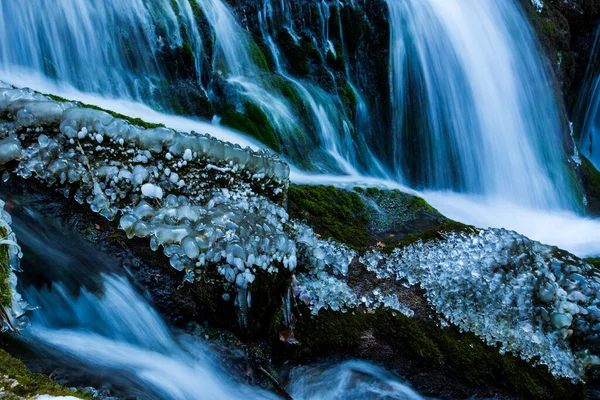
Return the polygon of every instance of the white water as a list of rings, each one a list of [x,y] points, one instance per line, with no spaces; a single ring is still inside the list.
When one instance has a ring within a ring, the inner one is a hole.
[[[365,362],[357,361],[350,361],[338,365],[330,366],[311,366],[298,368],[292,372],[290,380],[289,391],[291,396],[295,399],[318,400],[356,400],[375,399],[398,400],[422,400],[423,397],[401,382],[398,377],[381,368]]]
[[[68,99],[94,105],[135,118],[139,118],[150,123],[159,123],[176,130],[186,132],[195,131],[201,133],[207,133],[219,139],[238,144],[243,147],[247,146],[255,150],[265,148],[265,146],[247,135],[226,127],[201,120],[188,118],[160,112],[155,110],[140,102],[128,99],[106,97],[92,93],[82,92],[67,84],[56,82],[31,70],[16,70],[1,80],[18,87],[28,87],[40,92],[56,95]]]
[[[23,331],[23,340],[39,353],[40,359],[36,363],[58,371],[69,383],[101,386],[119,397],[132,395],[142,400],[166,399],[164,400],[279,399],[276,394],[245,383],[246,365],[235,365],[242,357],[239,348],[216,352],[225,345],[205,340],[203,335],[193,335],[170,328],[144,297],[137,292],[127,278],[119,275],[120,266],[116,259],[77,237],[72,237],[67,228],[53,220],[49,220],[35,210],[44,206],[40,201],[23,196],[14,196],[13,224],[24,252],[22,262],[23,272],[20,277],[23,292],[28,302],[41,307],[31,313],[31,326]],[[333,371],[347,371],[346,375],[353,375],[351,386],[339,380],[337,392],[342,399],[353,395],[357,387],[369,394],[371,399],[388,398],[414,392],[398,377],[380,368],[365,362],[355,362],[322,368],[318,365],[305,383],[293,380],[294,399],[330,399],[329,385]],[[292,368],[291,375],[296,376],[304,370]],[[30,286],[31,281],[43,285],[41,289]],[[387,390],[376,395],[383,386]]]
[[[53,291],[29,292],[29,298],[43,308],[34,314],[33,325],[26,333],[35,344],[49,347],[56,358],[71,357],[73,362],[93,376],[108,375],[118,377],[117,383],[128,383],[144,398],[187,399],[230,399],[244,397],[252,398],[277,399],[275,395],[262,390],[237,383],[228,375],[204,343],[185,336],[179,338],[187,344],[178,342],[155,311],[137,294],[125,278],[109,276],[103,278],[105,287],[103,295],[95,295],[83,289],[79,297],[70,294],[59,284],[54,284]]]
[[[457,193],[448,191],[418,191],[390,179],[369,177],[356,172],[352,174],[340,175],[312,174],[292,167],[290,177],[291,181],[298,184],[329,185],[348,188],[358,186],[367,187],[371,186],[399,190],[423,197],[443,214],[449,218],[482,228],[493,227],[502,227],[516,231],[536,240],[568,250],[581,257],[600,256],[600,219],[589,218],[567,210],[546,210],[519,204],[501,197],[497,198]],[[151,122],[162,123],[171,128],[186,131],[194,130],[201,133],[208,133],[223,140],[257,149],[265,147],[246,135],[221,126],[187,118],[160,113],[140,103],[129,101],[109,99],[80,92],[70,87],[58,85],[42,77],[32,79],[32,75],[19,75],[9,79],[9,83],[21,86],[28,86],[45,93],[53,93],[60,96],[93,104]]]
[[[53,358],[85,371],[92,376],[109,376],[113,384],[126,385],[141,399],[197,400],[238,399],[279,399],[273,393],[238,382],[228,373],[216,354],[209,349],[209,343],[185,334],[173,335],[158,315],[135,291],[124,277],[104,276],[104,290],[101,296],[82,290],[79,296],[70,295],[60,284],[54,284],[52,291],[29,291],[29,299],[43,307],[34,314],[33,325],[26,333],[26,339],[35,346],[51,353]],[[289,391],[295,400],[359,399],[366,395],[370,399],[423,399],[417,393],[390,372],[366,362],[354,361],[327,367],[304,367],[292,370]]]
[[[503,199],[527,206],[547,209],[572,208],[574,199],[568,178],[566,159],[560,138],[566,127],[561,125],[559,110],[551,88],[551,80],[538,53],[536,39],[517,1],[445,0],[388,0],[391,19],[391,80],[396,132],[392,140],[396,163],[396,172],[433,189],[453,189]],[[403,138],[416,134],[415,129],[420,129],[420,149],[406,148]],[[405,161],[415,150],[419,155],[417,170],[407,171]],[[408,121],[405,112],[410,105],[420,114],[420,121]]]

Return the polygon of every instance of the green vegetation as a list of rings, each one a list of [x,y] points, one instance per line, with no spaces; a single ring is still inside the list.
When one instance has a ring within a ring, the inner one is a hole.
[[[326,59],[328,65],[336,71],[341,72],[345,72],[345,60],[342,54],[341,47],[336,46],[336,55],[330,50],[327,52]]]
[[[370,240],[367,229],[367,225],[369,221],[365,205],[358,194],[329,186],[291,185],[288,194],[288,211],[291,218],[305,220],[313,229],[325,239],[332,238],[357,249],[364,249],[370,244]]]
[[[579,168],[579,174],[581,181],[581,185],[587,198],[588,202],[587,208],[589,213],[596,215],[600,215],[600,173],[588,159],[581,155],[582,164]]]
[[[372,188],[365,189],[357,187],[352,191],[323,186],[291,185],[288,194],[288,211],[291,218],[303,220],[324,238],[332,238],[360,251],[365,250],[381,241],[386,245],[384,251],[390,251],[395,248],[407,246],[419,240],[426,241],[443,238],[443,233],[447,232],[466,231],[473,228],[464,224],[446,219],[423,199],[395,190],[383,190]],[[369,204],[372,200],[381,209],[377,212]],[[401,232],[397,235],[393,233],[397,230]],[[381,217],[380,212],[386,214]]]
[[[11,288],[9,283],[9,279],[11,271],[9,264],[9,260],[8,251],[9,246],[5,244],[0,246],[0,307],[10,307],[12,302],[11,293]],[[4,238],[7,234],[7,230],[4,228],[0,228],[0,238]],[[0,317],[0,321],[2,320]]]
[[[84,393],[80,393],[69,390],[62,387],[45,375],[30,372],[24,364],[10,355],[5,351],[0,349],[0,397],[6,400],[15,400],[24,398],[31,399],[38,395],[47,394],[55,396],[71,396],[83,399],[94,399],[91,395]],[[14,380],[18,383],[13,387]]]
[[[298,107],[302,104],[296,91],[288,81],[279,75],[271,75],[268,79],[269,86],[274,90],[278,92],[286,98],[294,108],[298,109]]]
[[[267,116],[261,108],[252,102],[246,102],[244,105],[245,112],[243,114],[231,109],[226,110],[222,116],[221,123],[248,134],[257,139],[272,149],[277,152],[281,151],[276,135],[268,120]]]
[[[321,56],[317,49],[313,45],[309,38],[304,37],[300,39],[299,44],[296,44],[295,40],[287,30],[284,30],[279,33],[277,38],[280,48],[288,62],[288,69],[293,75],[306,76],[311,73],[310,63],[318,65],[322,64]]]
[[[205,54],[208,60],[212,59],[214,44],[213,33],[211,29],[210,25],[206,16],[196,0],[189,1],[198,29],[202,38],[202,43]]]
[[[584,261],[596,267],[596,268],[600,268],[600,258],[587,258],[589,259],[585,259]]]
[[[354,116],[358,102],[356,94],[353,88],[347,83],[342,87],[340,88],[340,92],[341,98],[345,106],[348,113],[352,116]]]
[[[293,350],[296,357],[304,360],[356,350],[365,341],[365,337],[372,337],[384,350],[387,360],[409,360],[415,368],[432,373],[437,369],[448,372],[461,382],[473,388],[497,387],[532,399],[555,398],[553,399],[585,398],[585,390],[583,385],[574,385],[564,379],[556,379],[543,367],[531,367],[528,363],[508,354],[500,355],[498,348],[487,345],[474,335],[462,333],[455,327],[441,328],[435,320],[409,318],[387,310],[380,310],[369,313],[359,310],[343,313],[323,309],[318,315],[302,321],[295,331],[295,337],[300,343],[299,347]],[[381,357],[381,353],[375,350],[373,351]]]
[[[270,72],[269,65],[263,51],[255,42],[251,41],[250,44],[250,55],[254,64],[264,71]]]
[[[581,168],[585,177],[584,185],[586,189],[587,194],[595,198],[600,198],[600,173],[593,165],[588,159],[582,156],[582,163]]]

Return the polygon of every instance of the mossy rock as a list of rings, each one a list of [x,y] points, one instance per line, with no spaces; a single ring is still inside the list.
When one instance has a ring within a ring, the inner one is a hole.
[[[286,30],[282,30],[277,37],[277,41],[282,52],[288,62],[288,70],[294,75],[304,77],[311,74],[311,64],[318,66],[322,66],[322,60],[320,54],[308,37],[302,37],[297,44],[292,35]]]
[[[291,218],[303,220],[325,239],[331,238],[357,249],[365,249],[371,241],[368,234],[367,227],[369,220],[366,207],[361,198],[357,193],[329,186],[291,185],[288,194],[288,211]]]
[[[291,185],[288,194],[288,212],[292,218],[303,220],[325,239],[332,238],[357,250],[362,251],[382,243],[386,246],[386,250],[405,246],[421,239],[425,241],[440,238],[444,232],[467,230],[469,226],[449,220],[432,207],[422,198],[395,190],[382,190],[374,188],[365,189],[357,187],[353,191],[325,186]]]
[[[261,108],[252,102],[248,101],[244,103],[244,114],[240,113],[231,108],[227,109],[223,114],[221,120],[222,124],[245,133],[255,138],[276,152],[280,152],[281,150],[276,134],[270,124],[267,116]]]
[[[345,107],[349,115],[353,118],[355,114],[356,109],[358,102],[357,96],[353,88],[347,83],[342,87],[340,89],[340,96]]]
[[[543,367],[533,367],[518,358],[508,354],[500,354],[498,348],[487,345],[473,334],[462,333],[455,327],[441,327],[435,318],[425,318],[413,319],[389,310],[368,311],[357,309],[342,313],[323,309],[317,316],[309,316],[308,310],[304,310],[304,316],[296,326],[295,337],[300,343],[297,347],[281,346],[285,354],[303,362],[312,362],[315,358],[332,357],[338,355],[365,358],[397,371],[412,382],[413,386],[423,394],[454,398],[483,397],[500,393],[530,399],[582,399],[586,397],[584,384],[575,385],[565,379],[556,379]]]
[[[587,208],[589,213],[596,215],[600,215],[600,173],[588,159],[581,155],[582,163],[579,169],[579,172],[583,189],[587,198],[588,202]]]
[[[249,48],[251,58],[255,65],[266,72],[270,72],[270,67],[266,57],[262,49],[255,42],[251,41],[250,44],[250,50]]]
[[[77,392],[64,388],[45,375],[29,371],[25,365],[0,348],[0,398],[8,400],[29,399],[38,395],[47,394],[55,396],[70,396],[83,399],[94,399],[90,394]]]
[[[599,269],[600,269],[600,258],[590,258],[583,260],[595,267]]]

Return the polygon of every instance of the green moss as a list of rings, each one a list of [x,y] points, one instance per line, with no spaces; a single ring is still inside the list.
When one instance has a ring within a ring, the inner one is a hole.
[[[11,271],[9,264],[8,245],[4,244],[5,245],[0,245],[0,306],[9,307],[11,306],[11,288],[9,282],[9,278]],[[7,230],[4,228],[0,228],[0,238],[4,238],[7,234]]]
[[[222,115],[221,123],[248,134],[257,139],[277,152],[281,151],[276,135],[271,126],[265,113],[256,104],[247,101],[244,105],[245,111],[244,115],[231,109],[226,110]]]
[[[330,186],[291,185],[288,194],[288,212],[292,218],[304,220],[319,234],[324,238],[332,238],[357,249],[365,249],[370,242],[367,230],[367,226],[369,219],[366,213],[366,208],[360,196],[356,193],[334,188]]]
[[[530,398],[554,398],[558,399],[575,398],[584,398],[585,392],[583,385],[573,385],[567,380],[553,378],[545,367],[532,367],[525,362],[511,355],[501,355],[496,347],[486,345],[474,335],[462,333],[455,327],[440,328],[435,320],[417,320],[398,315],[388,310],[381,310],[371,313],[356,310],[344,313],[322,310],[318,315],[302,321],[296,328],[295,335],[300,344],[294,355],[306,361],[313,358],[349,352],[358,348],[364,341],[366,337],[372,337],[385,348],[387,357],[394,359],[398,357],[407,358],[415,367],[430,371],[438,368],[442,371],[447,371],[459,381],[472,387],[497,387]]]
[[[593,165],[588,159],[582,156],[582,162],[581,166],[582,172],[585,177],[584,185],[586,189],[586,194],[597,199],[600,199],[600,173]]]
[[[245,102],[245,114],[248,119],[254,123],[258,130],[259,134],[258,139],[272,149],[277,152],[281,151],[276,135],[270,124],[267,116],[261,108],[252,102]]]
[[[254,42],[250,42],[250,55],[255,65],[261,69],[270,73],[270,69],[266,58],[261,48]]]
[[[315,47],[309,38],[305,37],[301,38],[298,44],[287,30],[283,30],[278,35],[277,39],[279,46],[288,62],[288,69],[293,75],[306,76],[311,73],[310,63],[317,66],[322,65],[322,61],[320,53]]]
[[[9,400],[23,398],[32,398],[38,395],[45,394],[49,394],[55,396],[71,396],[84,399],[92,399],[93,397],[88,394],[75,392],[62,387],[43,374],[31,373],[24,364],[11,356],[5,351],[0,349],[0,392],[8,391],[8,394],[3,393],[1,398]],[[15,379],[19,383],[14,387],[9,387],[10,383],[6,384],[1,382],[6,375],[10,379]]]
[[[356,94],[353,88],[347,83],[342,87],[340,88],[340,92],[341,98],[349,114],[353,116],[355,112],[358,102]]]
[[[268,78],[268,84],[272,89],[277,91],[287,99],[293,107],[297,109],[301,103],[297,92],[288,81],[279,75],[273,75]]]
[[[328,50],[326,57],[326,61],[329,66],[336,71],[344,73],[345,69],[345,61],[343,55],[342,57],[342,53],[337,51],[337,48],[336,51],[337,55],[336,55],[330,50]]]
[[[432,212],[436,212],[438,211],[434,208],[422,198],[417,196],[413,196],[414,201],[411,202],[410,208],[410,212],[415,212],[419,210],[427,210]]]
[[[583,261],[585,261],[590,264],[596,267],[596,268],[600,268],[600,258],[588,258]]]

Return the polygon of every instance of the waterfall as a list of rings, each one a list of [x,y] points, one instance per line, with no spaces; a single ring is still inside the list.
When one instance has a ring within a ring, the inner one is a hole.
[[[46,88],[72,88],[55,94],[85,93],[81,97],[128,115],[154,119],[180,129],[193,128],[245,144],[257,142],[245,139],[225,126],[245,130],[226,115],[247,119],[254,112],[261,122],[251,121],[259,134],[271,134],[270,143],[255,135],[304,171],[393,180],[402,185],[426,190],[459,192],[488,201],[507,201],[527,208],[578,211],[564,144],[567,130],[552,89],[552,77],[546,69],[534,35],[518,1],[436,0],[387,0],[387,20],[390,30],[389,47],[380,51],[390,58],[377,78],[389,68],[389,88],[384,79],[376,85],[369,81],[369,63],[355,60],[371,56],[344,42],[354,28],[341,16],[356,13],[368,23],[367,2],[315,0],[301,3],[288,0],[257,0],[233,7],[223,0],[102,0],[92,3],[81,0],[0,3],[0,77],[15,84],[36,85],[41,75]],[[212,119],[212,123],[163,115],[170,112],[198,116],[193,108],[182,111],[174,98],[192,90],[210,105],[201,118]],[[313,66],[309,73],[299,74],[293,52],[310,50]],[[583,153],[594,156],[592,134],[582,135]],[[187,85],[180,93],[172,89],[183,82]],[[150,108],[164,112],[156,115]],[[336,59],[344,63],[334,67]]]
[[[600,76],[596,71],[596,67],[600,62],[600,53],[598,45],[598,40],[600,36],[600,30],[597,30],[595,41],[582,90],[578,100],[576,116],[580,125],[579,147],[581,151],[592,163],[596,168],[600,170]]]
[[[138,99],[152,87],[153,81],[165,78],[164,65],[161,65],[160,51],[187,43],[196,55],[195,67],[198,77],[202,72],[202,42],[190,4],[187,0],[179,0],[172,2],[165,0],[122,0],[89,2],[84,0],[42,0],[33,2],[1,2],[0,10],[0,73],[9,76],[19,70],[27,70],[45,75],[83,91],[92,92],[114,97]],[[178,13],[173,9],[172,4],[178,5]]]
[[[394,130],[391,143],[396,173],[410,183],[434,189],[448,189],[481,194],[487,197],[507,199],[524,205],[543,208],[570,208],[573,201],[561,137],[562,129],[559,109],[550,86],[551,79],[545,70],[534,35],[517,1],[441,0],[388,0],[391,28],[390,76],[394,117]]]

